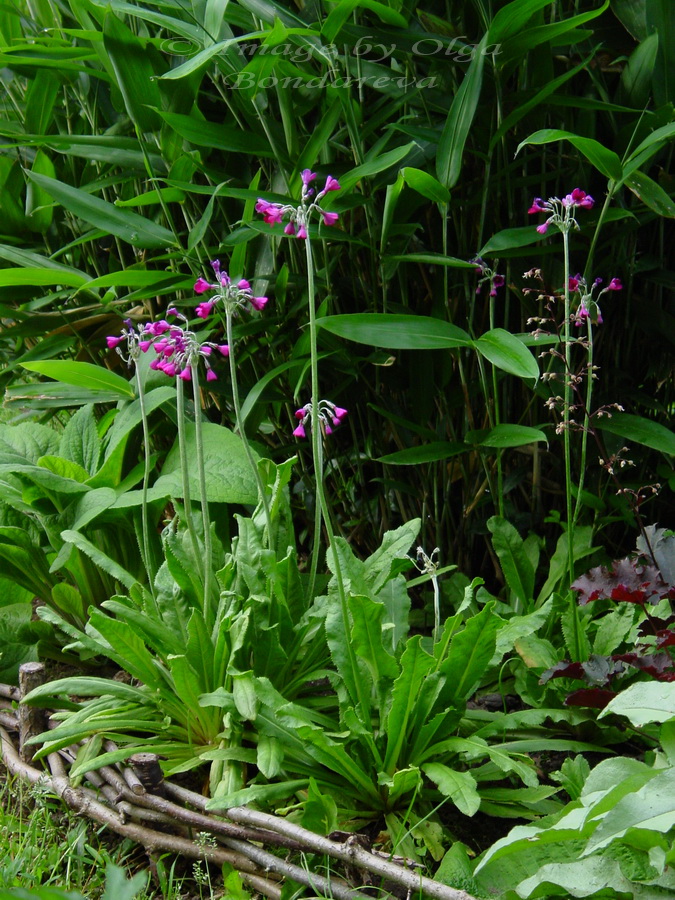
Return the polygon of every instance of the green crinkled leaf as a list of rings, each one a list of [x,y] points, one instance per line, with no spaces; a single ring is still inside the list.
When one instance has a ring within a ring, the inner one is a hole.
[[[476,781],[470,773],[457,771],[452,769],[445,765],[431,762],[422,766],[423,772],[435,783],[442,794],[450,798],[457,807],[464,815],[471,816],[477,812],[480,805],[481,799],[478,793]]]
[[[93,412],[93,404],[89,404],[80,408],[68,421],[61,438],[59,449],[59,455],[76,464],[86,471],[91,476],[96,472],[101,449],[101,442],[97,432],[96,423]]]
[[[21,457],[23,461],[35,464],[41,456],[58,454],[60,438],[55,430],[47,426],[31,422],[24,422],[14,425],[0,425],[0,463],[4,452],[12,452]]]
[[[30,626],[32,611],[30,603],[21,602],[10,605],[1,604],[0,609],[0,681],[7,684],[16,684],[18,679],[18,667],[25,662],[37,660],[36,637],[31,633]]]
[[[257,501],[257,485],[240,438],[227,428],[211,423],[203,423],[202,432],[207,497],[210,502],[252,504]],[[152,499],[169,496],[182,498],[183,493],[180,469],[180,455],[177,441],[167,457],[160,476],[151,490]],[[196,460],[196,442],[194,425],[187,424],[186,429],[186,453],[189,460]],[[198,474],[195,465],[190,465],[189,482],[191,495],[194,499],[199,496]]]
[[[613,714],[626,716],[634,727],[640,727],[652,722],[662,723],[675,718],[675,683],[651,681],[632,684],[623,690],[599,713],[598,718]]]

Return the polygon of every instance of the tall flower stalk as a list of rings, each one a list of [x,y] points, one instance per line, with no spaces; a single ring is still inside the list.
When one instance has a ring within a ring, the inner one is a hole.
[[[572,404],[572,341],[570,329],[571,321],[570,264],[569,235],[572,229],[580,229],[574,215],[577,208],[591,209],[596,201],[582,189],[576,188],[563,198],[550,198],[545,201],[541,198],[535,198],[528,214],[549,213],[545,222],[536,227],[539,234],[545,234],[551,224],[561,232],[563,240],[564,292],[563,353],[564,357],[563,414],[562,426],[564,445],[565,486],[567,531],[568,576],[570,584],[574,581],[574,531],[572,495],[571,438],[570,432]],[[570,590],[571,615],[575,658],[579,659],[581,655],[581,645],[574,596]]]
[[[177,417],[181,476],[186,524],[195,560],[202,560],[203,610],[207,624],[211,621],[212,565],[212,544],[205,471],[202,432],[201,400],[199,381],[199,362],[205,363],[207,382],[218,378],[209,361],[216,350],[226,357],[229,353],[229,346],[200,340],[189,327],[187,318],[172,307],[166,315],[178,320],[182,324],[169,324],[165,319],[151,327],[154,340],[141,345],[141,349],[148,349],[152,346],[156,355],[150,366],[170,376],[176,376],[177,392]],[[202,523],[204,552],[202,553],[192,514],[185,421],[185,401],[184,382],[191,382],[193,391],[195,430],[195,450]]]
[[[329,512],[323,487],[323,458],[321,442],[327,423],[322,416],[319,384],[314,265],[310,232],[310,221],[315,216],[321,216],[325,225],[334,226],[338,220],[338,214],[324,209],[320,203],[327,194],[340,189],[339,181],[329,175],[322,190],[317,193],[312,185],[318,176],[307,168],[301,173],[302,187],[299,205],[273,203],[259,198],[255,207],[267,224],[274,225],[286,222],[284,233],[304,241],[308,292],[309,333],[310,343],[310,375],[311,405],[303,412],[305,420],[308,412],[311,429],[311,444],[315,475],[315,509],[314,532],[310,570],[309,597],[313,595],[320,551],[321,524],[323,519],[331,546],[333,538]],[[301,435],[297,427],[295,432],[297,436],[304,436],[304,425]],[[335,568],[339,570],[339,562],[335,558]],[[336,577],[340,583],[341,577],[336,570]]]
[[[141,344],[146,342],[148,335],[147,326],[141,326],[137,331],[130,318],[124,321],[125,327],[120,335],[107,337],[106,342],[108,347],[115,350],[134,370],[141,417],[144,452],[144,473],[142,485],[142,497],[141,512],[142,528],[143,560],[148,578],[150,592],[154,601],[154,579],[155,575],[150,548],[147,498],[150,474],[150,447],[149,428],[144,388],[140,374],[138,362],[142,348]]]
[[[329,175],[322,190],[316,193],[312,185],[318,175],[306,169],[301,172],[302,187],[299,205],[272,203],[259,197],[255,209],[262,214],[265,222],[273,226],[287,220],[283,233],[304,241],[307,274],[310,351],[311,402],[295,413],[301,420],[294,433],[299,437],[305,436],[305,424],[310,424],[312,453],[315,473],[315,525],[308,597],[313,597],[320,550],[321,525],[323,520],[331,557],[331,567],[335,576],[347,649],[358,695],[357,704],[364,712],[368,707],[364,697],[356,658],[350,637],[351,633],[350,617],[345,586],[323,482],[323,437],[331,432],[331,425],[338,425],[348,412],[327,401],[320,399],[314,265],[310,232],[310,223],[313,216],[321,216],[325,225],[332,226],[338,221],[338,214],[324,210],[319,202],[329,193],[341,189],[338,181]]]
[[[199,304],[196,309],[197,316],[206,319],[216,309],[222,308],[225,315],[227,342],[227,350],[225,354],[229,359],[233,403],[236,425],[248,460],[253,472],[265,518],[268,544],[270,548],[274,546],[274,538],[269,503],[265,487],[246,435],[242,417],[234,350],[233,327],[233,318],[244,308],[251,307],[260,312],[266,305],[269,298],[254,296],[249,282],[244,278],[234,283],[227,272],[221,269],[220,260],[213,260],[211,264],[218,283],[211,283],[200,277],[194,285],[195,293],[215,292],[209,299]]]

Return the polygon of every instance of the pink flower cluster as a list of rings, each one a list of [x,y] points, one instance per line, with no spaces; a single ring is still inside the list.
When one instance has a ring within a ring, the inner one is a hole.
[[[496,298],[498,289],[504,286],[505,282],[505,276],[495,273],[485,262],[482,258],[477,257],[469,261],[476,265],[476,271],[481,277],[476,288],[476,294],[480,294],[482,286],[485,282],[489,282],[490,288],[489,295]]]
[[[349,412],[345,409],[337,406],[330,401],[324,400],[320,400],[318,406],[318,417],[321,427],[325,434],[331,434],[334,427],[338,427]],[[311,422],[312,404],[310,403],[295,411],[295,417],[300,420],[298,426],[293,430],[293,435],[299,438],[306,438],[306,433],[305,426]]]
[[[290,236],[295,236],[299,239],[306,239],[311,214],[316,211],[323,217],[324,224],[328,226],[335,225],[340,217],[337,213],[323,210],[318,202],[328,193],[340,189],[340,184],[335,178],[329,175],[326,180],[324,188],[314,197],[314,189],[309,185],[317,178],[317,174],[306,168],[301,174],[302,182],[302,188],[301,201],[299,207],[272,202],[259,198],[256,204],[256,211],[262,214],[265,223],[271,225],[282,224],[284,217],[289,216],[288,222],[284,228],[284,233]]]
[[[129,319],[125,321],[125,328],[119,336],[108,336],[106,340],[107,346],[123,355],[120,346],[125,341],[130,358],[138,358],[138,351],[146,352],[152,347],[157,356],[150,362],[150,368],[161,371],[171,377],[177,376],[186,382],[192,380],[192,367],[196,365],[200,359],[205,362],[207,382],[217,381],[217,376],[211,365],[209,358],[215,349],[226,358],[229,354],[229,348],[227,344],[220,345],[209,342],[199,342],[194,333],[187,328],[187,319],[174,308],[167,310],[167,316],[180,318],[185,325],[173,324],[164,319],[141,326],[136,333]]]
[[[541,234],[545,234],[550,224],[558,226],[561,231],[566,230],[573,224],[578,227],[572,213],[576,208],[585,209],[591,209],[595,202],[593,198],[580,188],[575,188],[571,193],[562,198],[550,198],[545,201],[539,197],[535,198],[527,214],[551,213],[550,217],[535,229]]]
[[[263,309],[268,301],[268,297],[254,297],[250,283],[245,279],[240,279],[236,284],[232,282],[227,272],[221,271],[220,260],[215,260],[210,263],[218,281],[217,285],[210,283],[200,276],[195,283],[194,289],[197,294],[202,294],[211,290],[219,292],[212,299],[196,305],[196,315],[201,318],[208,318],[218,301],[222,301],[225,305],[244,306],[248,303],[255,309],[259,311]]]
[[[601,286],[603,278],[596,278],[590,288],[584,278],[580,273],[568,279],[568,288],[570,292],[579,293],[579,303],[573,318],[574,324],[580,326],[589,319],[597,324],[603,324],[603,318],[598,302],[599,298],[605,293],[622,290],[623,286],[619,278],[615,277],[611,279],[608,285],[596,294],[597,289]]]

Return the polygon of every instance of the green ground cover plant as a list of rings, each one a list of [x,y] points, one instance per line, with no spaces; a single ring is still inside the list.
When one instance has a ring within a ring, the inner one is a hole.
[[[342,0],[301,5],[263,0],[19,0],[0,19],[3,121],[0,125],[0,373],[7,415],[0,426],[0,680],[14,681],[20,662],[41,657],[78,667],[34,690],[27,701],[55,710],[52,728],[36,739],[39,757],[75,746],[74,780],[143,749],[160,755],[165,773],[198,780],[216,810],[245,804],[277,811],[321,834],[362,830],[386,852],[413,859],[439,880],[481,897],[660,896],[671,889],[672,811],[667,801],[648,822],[634,812],[668,794],[672,752],[672,643],[673,317],[668,228],[675,213],[669,169],[673,147],[672,12],[666,0],[522,0],[436,4]],[[525,820],[495,843],[493,834],[466,844],[467,822]]]

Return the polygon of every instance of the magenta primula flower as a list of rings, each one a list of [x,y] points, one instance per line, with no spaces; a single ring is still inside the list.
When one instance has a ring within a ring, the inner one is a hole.
[[[318,411],[317,415],[321,429],[327,435],[331,434],[334,427],[339,426],[348,414],[347,410],[336,405],[330,401],[324,400],[320,400],[318,404]],[[300,420],[299,423],[293,431],[293,435],[299,438],[306,438],[306,432],[305,425],[311,424],[312,410],[312,402],[295,411],[294,415],[296,419]]]
[[[571,193],[562,198],[551,198],[544,200],[539,197],[534,198],[532,205],[528,210],[528,214],[550,213],[549,218],[543,223],[537,226],[536,231],[541,234],[545,234],[552,223],[562,232],[567,232],[573,227],[578,229],[579,226],[572,212],[577,208],[584,209],[591,209],[595,202],[593,198],[580,188],[575,188]]]
[[[339,218],[338,213],[325,210],[319,205],[319,201],[328,193],[340,189],[340,184],[333,176],[329,175],[326,180],[324,188],[315,196],[315,189],[309,186],[317,178],[317,174],[308,169],[304,169],[301,174],[302,186],[301,196],[299,205],[275,203],[259,198],[256,204],[256,211],[262,214],[264,222],[273,226],[282,222],[284,218],[288,217],[288,221],[284,228],[284,233],[302,240],[307,239],[309,223],[313,214],[317,213],[323,217],[323,221],[326,226],[332,226],[336,224]]]
[[[476,295],[480,294],[482,285],[488,282],[490,287],[489,294],[492,298],[497,296],[497,290],[505,285],[505,276],[495,273],[482,258],[476,257],[469,261],[476,265],[476,271],[481,277],[476,288]],[[499,263],[497,259],[495,266]]]
[[[167,314],[179,319],[183,324],[170,324],[164,320],[159,323],[152,323],[146,327],[146,333],[152,335],[152,340],[142,341],[139,346],[145,352],[152,346],[156,355],[149,367],[162,372],[171,378],[177,376],[184,381],[192,381],[192,369],[202,360],[205,364],[207,381],[211,382],[218,379],[209,359],[215,349],[225,357],[229,355],[229,348],[228,344],[220,345],[210,342],[200,342],[195,333],[188,329],[188,319],[173,308]]]
[[[612,278],[608,286],[599,290],[602,284],[602,278],[597,277],[589,288],[585,278],[577,272],[577,276],[569,277],[568,286],[569,291],[579,294],[578,306],[571,319],[575,325],[580,326],[584,324],[589,320],[594,324],[603,324],[602,313],[598,301],[600,297],[611,291],[621,290],[622,286],[619,278]]]
[[[268,297],[254,297],[249,281],[241,279],[234,284],[226,271],[221,270],[220,260],[215,260],[211,262],[218,283],[210,283],[200,276],[195,283],[194,288],[196,293],[201,295],[209,291],[217,292],[215,296],[197,305],[195,312],[199,318],[208,318],[219,302],[232,312],[248,304],[257,310],[262,310],[268,302]]]

